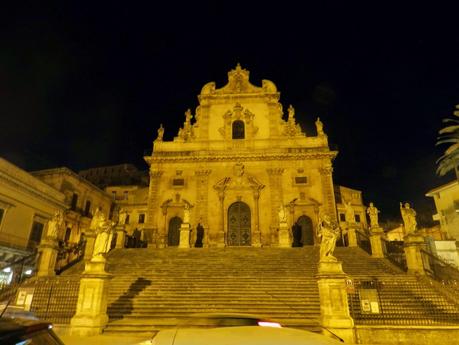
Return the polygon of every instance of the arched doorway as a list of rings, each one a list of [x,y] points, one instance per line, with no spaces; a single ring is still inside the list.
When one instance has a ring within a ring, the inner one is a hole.
[[[182,219],[178,217],[174,217],[169,220],[168,234],[168,246],[177,246],[179,245],[180,235],[180,227],[182,223]]]
[[[301,247],[304,245],[314,245],[314,235],[312,221],[309,217],[304,215],[299,217],[297,221],[292,228],[293,240],[292,247]]]
[[[251,246],[251,216],[250,209],[248,205],[242,202],[234,202],[228,209],[228,235],[227,242],[229,246]]]

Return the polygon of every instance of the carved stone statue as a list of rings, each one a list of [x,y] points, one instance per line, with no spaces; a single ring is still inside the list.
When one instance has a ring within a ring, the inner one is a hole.
[[[162,141],[163,139],[164,132],[164,128],[162,124],[160,124],[160,126],[157,132],[158,134],[156,141]]]
[[[354,210],[350,201],[348,202],[344,201],[345,211],[345,219],[347,223],[355,223],[355,214]]]
[[[415,210],[411,208],[409,203],[405,203],[402,207],[402,203],[400,201],[400,210],[402,218],[404,223],[405,235],[407,235],[415,232],[417,227],[416,214]]]
[[[323,127],[323,123],[321,121],[319,117],[318,117],[316,121],[315,122],[316,127],[317,135],[320,136],[324,135]]]
[[[90,224],[89,229],[93,230],[95,231],[97,227],[101,220],[101,218],[104,218],[105,220],[105,217],[102,212],[100,208],[97,208],[94,214]]]
[[[380,211],[374,206],[373,202],[370,202],[369,206],[366,211],[369,216],[370,220],[370,224],[371,228],[375,228],[379,227],[378,220],[378,214]]]
[[[95,227],[96,233],[96,239],[94,244],[93,257],[102,256],[109,251],[113,235],[113,225],[110,221],[106,220],[105,215],[101,212],[99,217],[97,219],[97,223],[95,224],[96,228]]]
[[[288,109],[288,121],[291,122],[291,121],[295,122],[295,111],[292,105],[290,105]]]
[[[55,239],[58,237],[59,231],[61,229],[64,222],[64,218],[63,213],[61,210],[57,210],[54,215],[52,219],[48,222],[46,235],[50,238]]]
[[[287,214],[285,206],[281,204],[279,208],[278,215],[279,219],[279,223],[282,224],[288,223],[287,222]]]
[[[184,213],[183,219],[183,223],[185,224],[189,224],[190,222],[190,208],[189,204],[185,203],[184,208],[183,215]]]
[[[335,251],[336,241],[340,234],[340,230],[339,226],[336,222],[332,221],[329,215],[319,216],[318,235],[321,239],[320,250],[320,261],[338,261],[333,255],[334,249]]]

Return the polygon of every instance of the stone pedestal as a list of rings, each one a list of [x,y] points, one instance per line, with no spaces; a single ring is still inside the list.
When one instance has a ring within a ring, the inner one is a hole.
[[[252,246],[255,247],[260,247],[262,246],[261,239],[261,234],[258,230],[258,232],[254,232],[252,235]]]
[[[46,238],[42,239],[41,243],[38,248],[39,256],[39,260],[38,267],[37,276],[55,276],[55,270],[58,251],[58,244],[56,239],[50,238]]]
[[[105,327],[108,321],[107,308],[108,286],[111,275],[105,271],[105,258],[101,256],[92,259],[86,263],[84,272],[80,281],[79,293],[76,312],[70,323],[70,334],[80,336],[90,336],[100,334]]]
[[[190,231],[191,229],[190,224],[186,223],[182,223],[180,227],[180,231],[179,248],[190,248]]]
[[[321,325],[337,335],[346,342],[355,343],[354,329],[353,331],[354,323],[350,315],[346,287],[346,283],[347,275],[343,272],[341,262],[337,261],[319,261],[318,272],[316,276],[318,282],[320,301],[321,318],[320,316]]]
[[[218,247],[216,248],[222,248],[226,246],[225,235],[224,230],[217,232],[215,239],[216,240],[214,244],[210,246]]]
[[[115,248],[124,248],[125,246],[126,233],[124,229],[124,226],[117,226],[116,229],[116,236],[117,234]]]
[[[279,242],[279,247],[284,248],[288,248],[292,247],[291,239],[290,236],[290,232],[287,223],[284,222],[279,224],[278,238]]]
[[[425,273],[421,254],[420,250],[425,248],[425,243],[423,237],[416,234],[409,234],[404,237],[404,249],[405,253],[408,272],[409,273],[424,275]]]
[[[383,233],[383,229],[378,227],[374,228],[370,228],[370,240],[372,255],[372,257],[377,258],[384,258],[384,252],[381,237]]]
[[[86,242],[84,256],[84,260],[87,261],[91,260],[94,249],[95,240],[96,238],[96,234],[92,231],[90,230],[85,233]]]
[[[353,226],[349,226],[347,230],[348,232],[348,247],[356,247],[358,246],[356,232],[356,228]]]

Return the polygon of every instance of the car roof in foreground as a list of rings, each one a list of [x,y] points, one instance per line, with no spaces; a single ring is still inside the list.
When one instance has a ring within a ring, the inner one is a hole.
[[[27,319],[17,318],[2,317],[0,320],[0,340],[4,340],[13,337],[36,332],[49,329],[51,325],[50,323]]]
[[[200,329],[181,329],[167,330],[159,332],[153,340],[154,345],[172,344],[176,345],[203,345],[207,344],[220,345],[277,345],[281,344],[286,345],[337,345],[342,343],[326,336],[307,331],[288,328],[254,327],[256,326],[245,326],[241,327]],[[175,340],[171,344],[171,339]]]

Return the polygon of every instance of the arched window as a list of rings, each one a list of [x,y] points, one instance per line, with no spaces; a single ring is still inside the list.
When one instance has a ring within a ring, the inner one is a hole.
[[[244,122],[240,120],[237,120],[232,123],[232,139],[244,139],[245,137],[245,127]]]

